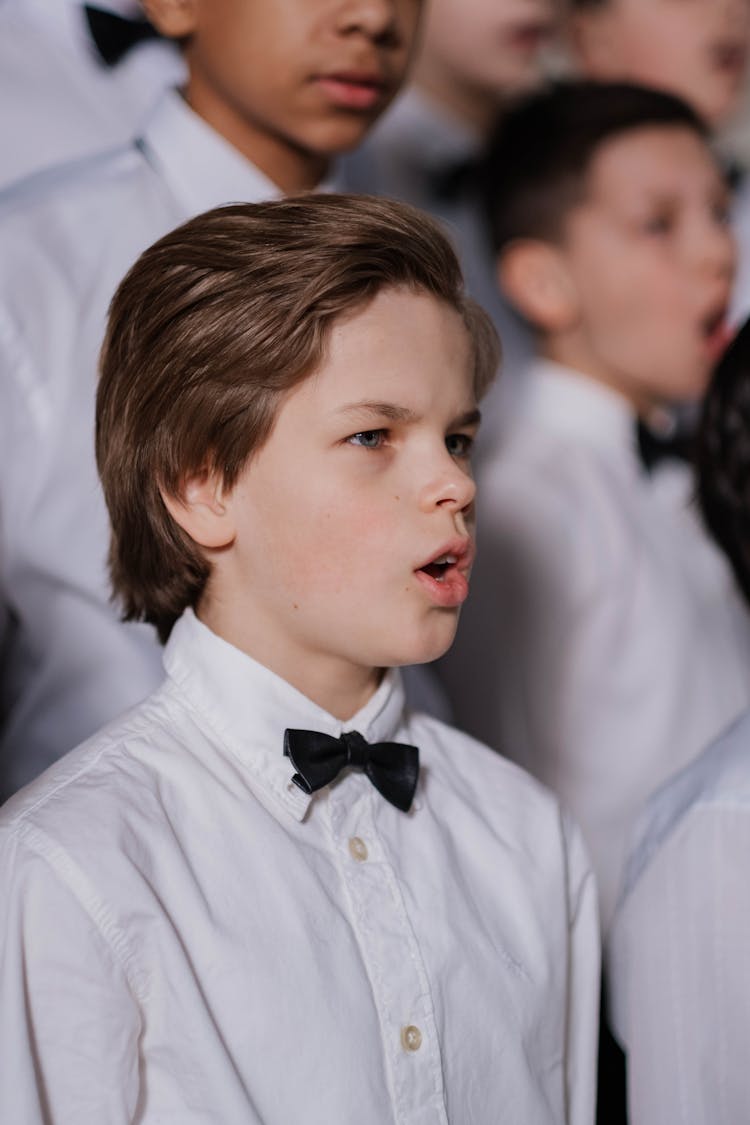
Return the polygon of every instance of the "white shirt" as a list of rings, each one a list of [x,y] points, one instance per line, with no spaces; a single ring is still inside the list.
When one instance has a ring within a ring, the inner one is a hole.
[[[515,405],[520,382],[534,354],[533,334],[500,294],[487,225],[470,171],[465,185],[451,198],[443,198],[436,189],[436,180],[461,164],[479,160],[482,139],[414,86],[401,95],[359,148],[342,162],[343,180],[350,190],[380,193],[405,200],[438,218],[457,249],[469,292],[490,313],[502,341],[501,375],[482,403],[483,422],[477,453],[478,458],[491,455]]]
[[[678,1122],[682,1125],[738,1125],[750,1116],[750,1072],[746,1055],[750,1026],[750,893],[750,716],[748,712],[703,754],[652,798],[638,826],[622,899],[612,927],[610,967],[612,1014],[616,1031],[627,1051],[629,1098],[632,1120],[640,1125]]]
[[[105,562],[109,539],[108,521],[94,459],[94,415],[97,360],[109,302],[120,280],[142,250],[184,220],[221,203],[258,200],[279,195],[278,189],[190,109],[176,93],[166,93],[138,142],[76,164],[50,170],[0,195],[0,595],[11,622],[0,628],[1,677],[0,799],[153,689],[163,676],[159,645],[151,628],[122,625],[110,601]]]
[[[27,1125],[55,1120],[56,1125],[192,1124],[428,1125],[593,1122],[599,959],[594,885],[579,836],[551,796],[517,768],[437,720],[405,712],[399,675],[391,672],[363,710],[343,725],[186,613],[166,648],[167,680],[155,695],[52,768],[0,811],[0,893],[5,917],[0,936],[0,1120]],[[355,728],[371,741],[396,739],[419,746],[422,766],[414,806],[407,816],[382,799],[362,773],[349,771],[310,799],[291,782],[293,767],[281,754],[286,726],[321,730],[335,736]]]
[[[0,187],[59,161],[81,157],[128,141],[163,89],[181,82],[186,69],[174,44],[151,40],[133,47],[115,67],[108,67],[100,58],[85,22],[84,5],[77,0],[0,0]],[[137,15],[139,5],[108,0],[93,0],[94,7]]]
[[[703,532],[688,498],[691,484],[680,473],[649,476],[641,469],[636,452],[633,417],[625,399],[599,384],[553,364],[539,363],[531,373],[517,425],[506,447],[479,477],[478,558],[454,647],[442,668],[458,724],[518,761],[557,792],[582,826],[599,882],[602,921],[605,929],[615,903],[628,835],[645,799],[663,780],[698,753],[750,700],[750,624],[724,560]]]

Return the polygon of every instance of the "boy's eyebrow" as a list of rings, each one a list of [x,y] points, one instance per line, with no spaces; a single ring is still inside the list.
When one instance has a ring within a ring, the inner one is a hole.
[[[418,414],[409,408],[395,403],[374,401],[363,401],[342,406],[337,413],[348,414],[369,414],[396,422],[406,423],[418,420]],[[474,408],[457,417],[450,425],[460,427],[480,424],[482,414],[478,408]]]

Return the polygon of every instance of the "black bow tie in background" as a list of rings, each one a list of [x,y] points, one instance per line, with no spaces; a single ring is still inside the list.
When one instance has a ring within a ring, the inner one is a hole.
[[[159,33],[146,19],[128,19],[106,10],[86,5],[84,9],[91,36],[104,63],[111,67],[115,66],[133,46],[146,40],[160,38]]]
[[[406,744],[387,742],[369,744],[357,731],[346,732],[338,739],[321,732],[294,729],[286,729],[284,737],[284,755],[289,757],[296,771],[292,779],[305,793],[310,794],[331,783],[346,766],[362,769],[376,789],[390,802],[404,812],[409,810],[416,787],[419,769],[419,752],[417,748]]]

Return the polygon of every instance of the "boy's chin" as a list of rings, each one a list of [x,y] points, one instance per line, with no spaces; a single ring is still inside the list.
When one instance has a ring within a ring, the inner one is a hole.
[[[455,638],[457,623],[457,617],[450,628],[447,623],[441,635],[433,635],[428,638],[415,639],[414,643],[401,649],[398,658],[391,662],[391,666],[403,666],[427,664],[439,659],[446,654],[452,645]]]

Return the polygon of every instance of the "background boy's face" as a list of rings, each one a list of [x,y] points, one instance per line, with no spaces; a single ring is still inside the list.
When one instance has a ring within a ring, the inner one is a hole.
[[[555,0],[430,0],[426,15],[422,47],[417,65],[418,76],[427,88],[434,84],[439,92],[454,86],[457,98],[464,90],[466,98],[483,99],[496,109],[506,97],[532,86],[539,78],[540,50],[550,39],[555,29]]]
[[[148,9],[158,26],[168,33],[184,35],[189,69],[188,99],[191,105],[227,138],[276,179],[274,164],[276,149],[292,149],[324,159],[355,146],[394,96],[403,80],[415,40],[422,0],[186,0],[176,13],[174,0],[148,0]],[[285,190],[299,186],[279,183]]]
[[[452,642],[470,563],[474,489],[467,453],[476,427],[472,355],[467,331],[459,314],[433,298],[403,290],[385,290],[361,311],[333,326],[323,366],[289,394],[283,403],[270,438],[252,459],[227,500],[235,534],[232,549],[216,562],[208,596],[231,606],[243,636],[228,638],[295,684],[305,680],[296,671],[313,667],[335,685],[354,665],[359,670],[424,661],[442,654]],[[419,569],[447,554],[457,561],[429,572]]]
[[[609,0],[604,5],[579,12],[573,19],[574,36],[583,70],[588,76],[602,80],[631,80],[679,94],[713,125],[721,124],[736,107],[746,76],[750,35],[750,0]]]
[[[725,321],[734,269],[734,243],[727,225],[728,198],[725,186],[705,143],[688,128],[648,127],[627,132],[606,142],[595,156],[588,174],[585,201],[571,212],[566,224],[560,256],[574,296],[576,315],[568,345],[575,344],[575,365],[622,390],[640,409],[661,401],[693,400],[701,395],[726,339]]]

